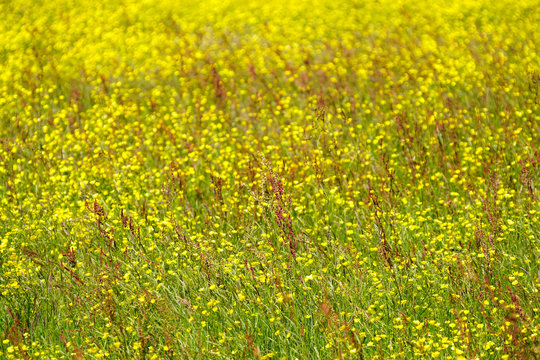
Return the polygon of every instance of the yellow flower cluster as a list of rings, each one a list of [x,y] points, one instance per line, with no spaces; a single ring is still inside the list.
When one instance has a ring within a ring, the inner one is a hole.
[[[0,359],[46,358],[321,359],[366,358],[522,359],[540,357],[540,240],[540,65],[538,28],[540,16],[536,0],[474,0],[258,1],[14,0],[0,3],[0,236]]]

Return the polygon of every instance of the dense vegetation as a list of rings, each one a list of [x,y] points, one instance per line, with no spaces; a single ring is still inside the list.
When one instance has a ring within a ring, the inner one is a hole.
[[[435,358],[456,359],[531,359],[540,357],[540,214],[538,182],[540,175],[540,8],[536,0],[302,1],[190,1],[13,0],[0,3],[0,237],[0,359],[30,358],[341,359]]]

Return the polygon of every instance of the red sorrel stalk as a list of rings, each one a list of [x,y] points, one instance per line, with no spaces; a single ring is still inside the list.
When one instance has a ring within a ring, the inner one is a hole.
[[[286,197],[286,201],[285,202],[283,186],[282,182],[274,176],[270,176],[269,178],[277,208],[276,208],[274,213],[275,217],[275,221],[279,228],[284,240],[284,244],[289,247],[290,254],[296,259],[296,253],[298,245],[292,225],[292,221],[290,213],[292,203],[290,195]]]

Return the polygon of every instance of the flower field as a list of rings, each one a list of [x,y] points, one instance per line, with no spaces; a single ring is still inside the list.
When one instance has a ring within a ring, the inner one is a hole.
[[[298,1],[15,0],[0,2],[0,282],[0,358],[11,359],[461,359],[540,359],[540,7],[537,0],[434,0]]]

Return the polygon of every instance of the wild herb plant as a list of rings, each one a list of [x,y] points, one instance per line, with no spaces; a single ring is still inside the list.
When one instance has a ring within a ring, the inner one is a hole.
[[[539,7],[536,0],[479,0],[253,1],[15,0],[0,3],[0,337],[0,358],[319,359],[443,358],[448,359],[539,359],[540,216]]]

